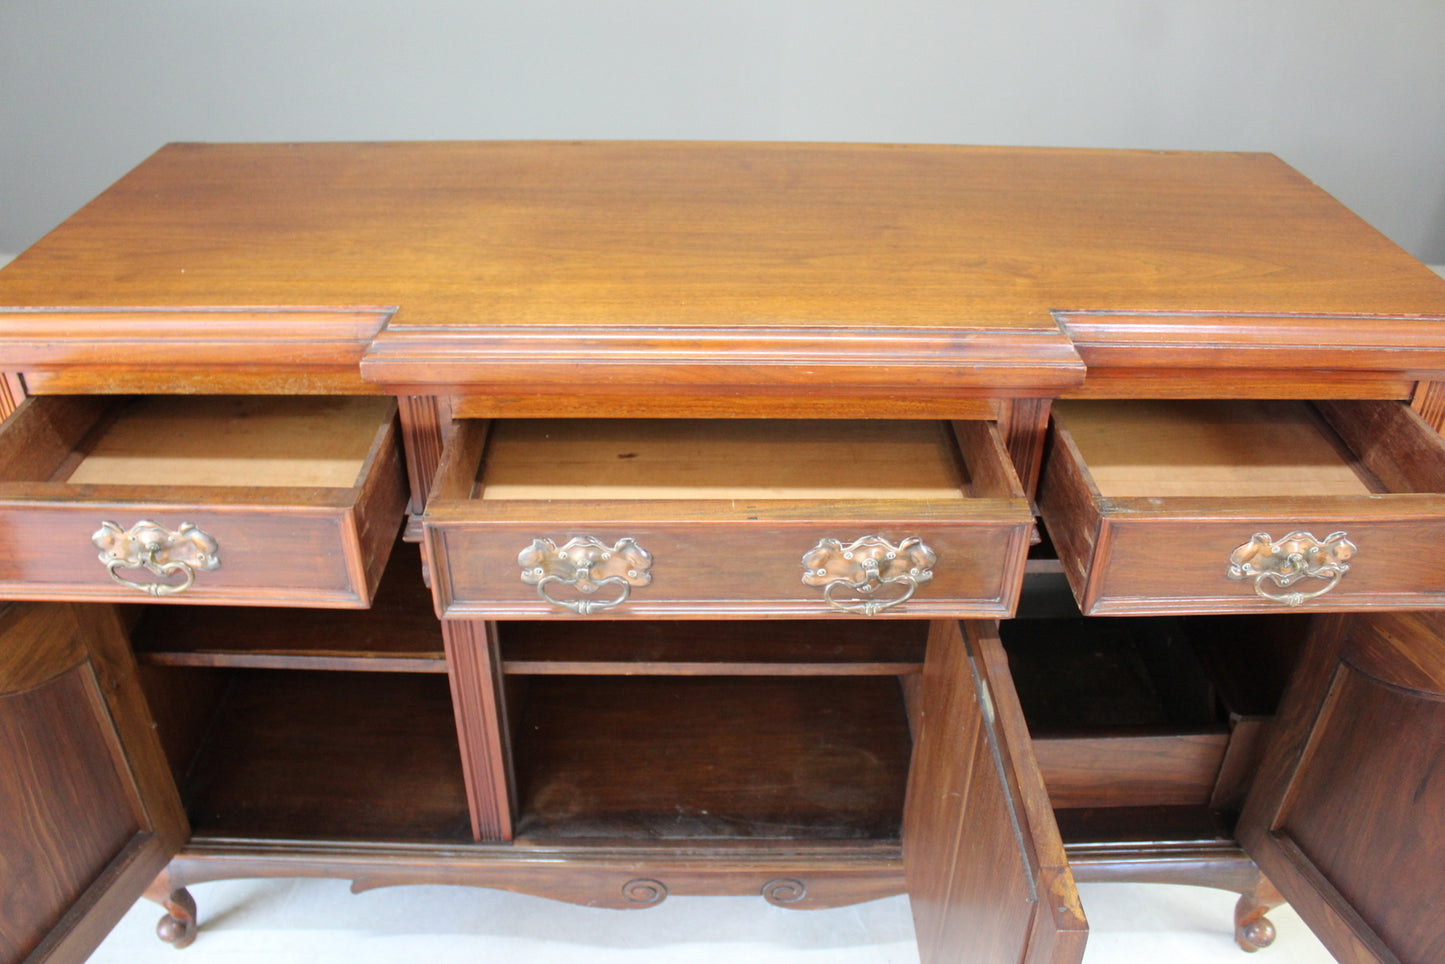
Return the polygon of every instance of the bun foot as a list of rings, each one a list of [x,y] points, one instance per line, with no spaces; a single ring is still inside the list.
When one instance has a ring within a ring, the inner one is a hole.
[[[1261,900],[1257,895],[1245,895],[1240,898],[1235,907],[1235,939],[1238,946],[1245,952],[1252,953],[1271,945],[1276,939],[1276,929],[1266,915],[1273,907],[1278,905],[1283,900]]]
[[[167,914],[158,921],[156,928],[156,934],[161,941],[168,943],[179,949],[188,946],[194,941],[197,930],[197,910],[195,900],[186,889],[180,888],[159,899],[151,897],[167,909]]]

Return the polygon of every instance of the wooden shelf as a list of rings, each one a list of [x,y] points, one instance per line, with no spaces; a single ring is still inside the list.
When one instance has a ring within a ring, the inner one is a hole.
[[[132,634],[138,660],[152,665],[362,671],[446,673],[443,641],[428,590],[422,581],[418,546],[399,540],[393,549],[371,610],[341,611],[276,608],[177,606],[153,606],[147,609]]]
[[[223,838],[468,843],[472,837],[448,682],[440,676],[418,674],[312,673],[243,670],[233,672],[182,792],[196,839]]]
[[[526,679],[526,705],[518,728],[514,755],[519,804],[518,837],[534,841],[595,838],[634,842],[678,839],[897,840],[899,833],[911,744],[900,686],[888,677],[596,677],[549,676]]]
[[[504,672],[511,674],[544,675],[750,675],[781,676],[900,675],[920,672],[927,636],[927,623],[915,620],[879,621],[788,621],[742,623],[737,621],[579,623],[551,621],[501,623],[499,628]]]
[[[1232,828],[1225,826],[1217,815],[1205,806],[1158,806],[1148,807],[1063,808],[1054,811],[1061,835],[1067,844],[1086,844],[1128,846],[1143,842],[1160,844],[1203,844],[1232,840]]]

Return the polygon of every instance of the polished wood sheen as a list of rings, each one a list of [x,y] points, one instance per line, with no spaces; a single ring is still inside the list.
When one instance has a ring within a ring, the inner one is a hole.
[[[1440,880],[1434,870],[1445,860],[1445,772],[1439,763],[1445,742],[1445,626],[1436,614],[1402,613],[1368,619],[1344,615],[1324,624],[1310,644],[1317,652],[1294,681],[1282,708],[1280,728],[1239,825],[1242,841],[1340,961],[1427,964],[1445,955],[1445,938],[1439,930]]]
[[[1259,154],[822,144],[503,142],[497,143],[168,145],[0,272],[0,413],[19,407],[0,429],[0,595],[55,601],[0,610],[0,729],[12,735],[0,773],[0,863],[44,868],[0,910],[1,960],[80,961],[140,893],[164,907],[159,935],[181,947],[203,926],[188,884],[237,876],[328,876],[365,888],[424,883],[497,887],[595,906],[649,907],[673,894],[752,894],[782,907],[823,907],[909,892],[926,962],[1078,962],[1087,930],[1072,880],[1141,880],[1221,886],[1239,894],[1234,937],[1248,951],[1273,938],[1266,912],[1287,895],[1345,961],[1439,961],[1440,645],[1445,543],[1445,283],[1280,160]],[[609,616],[557,610],[520,579],[519,554],[536,540],[636,540],[653,555],[652,580]],[[803,556],[822,539],[928,542],[936,576],[905,604],[872,616],[835,610],[801,580]],[[217,530],[223,563],[170,606],[112,584],[89,541],[103,518],[126,528],[140,520]],[[1298,530],[1347,531],[1359,550],[1339,587],[1290,611],[1224,576],[1234,547]],[[271,427],[248,436],[223,415],[236,409]]]
[[[448,672],[452,693],[457,734],[474,840],[511,840],[513,833],[516,787],[513,771],[513,731],[518,730],[519,703],[508,709],[503,688],[496,625],[474,620],[444,621],[441,627],[446,646]]]
[[[363,350],[392,317],[389,309],[361,308],[197,309],[192,306],[212,303],[208,298],[179,308],[74,310],[59,308],[6,312],[0,330],[0,350],[14,369],[23,371],[22,384],[28,393],[67,394],[229,393],[350,395],[377,393],[376,388],[358,377],[357,365]]]
[[[0,812],[0,849],[7,871],[7,897],[0,912],[0,960],[48,962],[79,962],[126,911],[131,900],[162,869],[187,836],[185,818],[146,710],[119,620],[111,607],[78,608],[17,603],[0,607]]]
[[[1001,644],[987,624],[939,621],[933,624],[925,669],[921,731],[916,738],[904,824],[905,862],[920,951],[924,963],[958,961],[1079,964],[1088,930],[1054,819],[1029,743]]]
[[[1224,317],[1246,343],[1290,320],[1311,330],[1262,344],[1311,346],[1301,358],[1362,329],[1385,349],[1421,349],[1404,364],[1413,372],[1440,370],[1445,291],[1436,278],[1287,166],[1267,155],[834,145],[523,143],[474,144],[174,145],[164,149],[9,267],[0,282],[0,304],[26,309],[299,306],[401,306],[365,362],[366,377],[405,394],[488,394],[498,414],[553,414],[557,400],[598,391],[612,402],[636,392],[638,411],[659,384],[674,410],[684,398],[726,415],[730,398],[775,397],[774,415],[789,412],[785,397],[815,394],[821,381],[850,417],[921,397],[942,408],[960,395],[1045,395],[1079,383],[1084,369],[1052,316],[1053,311],[1096,312],[1126,345],[1095,367],[1182,367],[1159,348],[1218,344],[1218,335],[1183,322],[1156,336],[1179,312]],[[1261,347],[1233,367],[1295,369]],[[122,309],[111,320],[117,327],[137,320]],[[248,238],[242,258],[226,242]]]

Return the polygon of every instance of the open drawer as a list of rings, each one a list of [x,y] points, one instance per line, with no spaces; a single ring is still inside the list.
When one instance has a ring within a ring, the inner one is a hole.
[[[1397,402],[1183,401],[1061,401],[1055,406],[1050,447],[1040,487],[1039,508],[1081,609],[1085,614],[1113,614],[1439,608],[1445,602],[1445,442],[1409,408]]]
[[[25,400],[0,431],[0,598],[136,602],[148,599],[186,603],[334,607],[367,607],[400,525],[406,502],[393,399],[382,397],[155,396],[129,397],[39,396]]]
[[[991,422],[716,420],[462,420],[440,466],[423,523],[435,598],[442,617],[514,618],[599,613],[611,616],[1005,616],[1015,607],[1033,517]]]

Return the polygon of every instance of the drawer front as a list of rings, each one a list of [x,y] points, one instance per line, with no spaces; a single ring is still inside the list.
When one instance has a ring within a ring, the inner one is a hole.
[[[1263,512],[1208,519],[1173,519],[1117,513],[1101,520],[1095,547],[1069,556],[1064,565],[1086,614],[1123,614],[1224,612],[1351,611],[1374,609],[1416,609],[1445,607],[1445,559],[1438,549],[1445,541],[1445,525],[1432,513],[1390,520],[1340,516],[1333,518],[1284,517]],[[1293,566],[1274,553],[1267,554],[1277,564],[1248,570],[1230,561],[1267,543],[1278,547],[1283,537],[1299,532],[1307,538],[1292,540],[1293,546],[1323,542],[1325,537],[1341,532],[1354,548],[1346,569],[1323,562],[1313,571]],[[1290,580],[1290,569],[1298,570],[1298,578]]]
[[[585,498],[585,491],[566,498],[474,498],[489,483],[483,427],[462,421],[438,475],[424,525],[437,609],[443,617],[529,618],[604,615],[609,618],[712,616],[1007,616],[1015,607],[1033,519],[992,424],[974,422],[957,429],[958,448],[969,450],[961,473],[971,497],[945,498],[926,494],[897,499],[722,499],[712,476],[696,488],[713,498],[678,499],[687,486],[669,485],[662,499]],[[623,445],[628,455],[649,458],[649,445]]]
[[[922,523],[900,527],[896,520],[869,525],[866,520],[828,525],[817,520],[739,519],[715,524],[654,520],[623,526],[611,524],[477,522],[427,526],[427,543],[433,567],[433,586],[441,615],[510,618],[603,614],[610,616],[781,616],[876,615],[921,616],[1008,615],[1015,604],[1029,524]],[[575,556],[583,544],[596,563],[580,578],[577,565],[552,566],[546,561],[565,552]],[[882,554],[885,563],[871,579],[861,555]],[[888,567],[887,553],[909,558],[907,566]],[[816,559],[826,555],[828,562],[805,568],[804,558]],[[856,543],[853,560],[843,559]]]
[[[1445,444],[1407,408],[1391,402],[1352,402],[1322,407],[1323,421],[1281,422],[1293,435],[1319,428],[1338,449],[1338,465],[1315,452],[1304,471],[1315,473],[1298,486],[1280,483],[1277,496],[1260,495],[1246,484],[1238,497],[1185,492],[1162,471],[1158,496],[1125,487],[1124,494],[1109,494],[1113,467],[1097,470],[1087,456],[1093,411],[1080,418],[1068,405],[1056,418],[1039,497],[1040,511],[1083,612],[1090,614],[1328,611],[1445,608],[1445,497]],[[1274,465],[1242,446],[1241,475],[1255,478],[1297,469],[1287,458]],[[1169,449],[1172,432],[1151,421],[1151,448]],[[1220,471],[1207,454],[1195,452],[1190,470],[1207,474]],[[1199,487],[1227,493],[1232,487],[1222,474]],[[1241,427],[1220,423],[1210,429],[1222,439]],[[1186,432],[1181,445],[1195,445],[1199,438]],[[1349,493],[1352,475],[1363,491]]]
[[[401,524],[405,495],[393,402],[387,399],[161,399],[117,400],[47,396],[28,399],[0,431],[0,460],[6,467],[0,482],[0,598],[355,608],[367,606]],[[151,437],[154,451],[139,451]],[[308,455],[288,460],[288,450]]]

